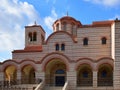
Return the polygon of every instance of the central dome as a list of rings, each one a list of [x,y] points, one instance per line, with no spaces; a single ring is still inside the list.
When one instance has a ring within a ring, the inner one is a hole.
[[[71,34],[76,36],[76,32],[77,28],[82,26],[82,25],[80,21],[78,21],[72,17],[68,16],[65,16],[57,20],[53,23],[53,28],[54,32],[59,31],[65,31]]]

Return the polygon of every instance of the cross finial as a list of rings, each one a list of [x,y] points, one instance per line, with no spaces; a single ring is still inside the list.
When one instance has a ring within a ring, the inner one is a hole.
[[[117,21],[118,19],[119,18],[114,19]]]
[[[67,17],[69,15],[67,10]]]
[[[36,21],[35,20],[34,24],[37,25]]]

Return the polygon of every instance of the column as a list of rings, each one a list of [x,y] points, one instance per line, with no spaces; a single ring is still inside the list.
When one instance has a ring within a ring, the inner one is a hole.
[[[21,84],[21,71],[19,70],[17,70],[17,84]]]
[[[0,81],[4,81],[4,72],[0,72]]]
[[[115,20],[115,26],[113,23],[113,27],[112,27],[114,32],[116,32],[112,35],[116,35],[115,36],[113,40],[115,43],[116,44],[112,43],[113,45],[113,51],[114,65],[114,80],[113,78],[114,82],[113,80],[114,84],[114,90],[120,90],[120,21],[119,20]],[[115,38],[115,42],[114,40]],[[114,47],[114,45],[115,45],[115,46]],[[114,58],[114,56],[115,56],[115,57]]]
[[[114,72],[113,76],[115,76],[113,78],[114,90],[119,90],[120,86],[120,69],[119,65],[120,67],[120,62],[115,62],[114,66],[115,64],[114,69],[114,70],[113,74]]]
[[[37,71],[39,72],[36,72],[36,77],[35,75],[37,82],[35,83],[40,83],[41,81],[45,81],[45,73],[41,71]]]
[[[69,65],[69,71],[67,71],[67,80],[69,84],[69,87],[71,90],[76,88],[77,84],[76,81],[77,83],[77,71],[73,69],[75,69],[75,63],[73,63]]]
[[[0,72],[0,84],[3,88],[4,84],[3,86],[4,82],[4,72]]]
[[[97,71],[93,71],[93,87],[96,88],[97,88]]]

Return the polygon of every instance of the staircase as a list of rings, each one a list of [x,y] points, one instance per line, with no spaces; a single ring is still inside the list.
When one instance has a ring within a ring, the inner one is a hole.
[[[62,90],[63,87],[50,86],[46,86],[45,85],[44,90]]]

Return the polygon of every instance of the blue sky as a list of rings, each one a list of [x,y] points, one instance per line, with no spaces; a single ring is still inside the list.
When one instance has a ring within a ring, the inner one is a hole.
[[[68,11],[69,16],[73,17],[78,20],[83,24],[90,24],[94,21],[111,20],[117,18],[119,18],[120,20],[120,0],[1,0],[0,11],[0,60],[1,62],[8,59],[12,58],[11,50],[12,51],[18,49],[23,49],[24,47],[24,26],[31,25],[33,25],[35,21],[43,27],[46,32],[46,37],[52,33],[52,26],[51,26],[55,20],[61,18],[61,17],[66,15]]]

